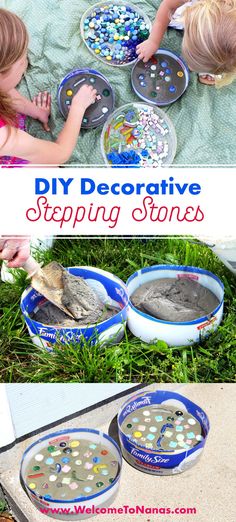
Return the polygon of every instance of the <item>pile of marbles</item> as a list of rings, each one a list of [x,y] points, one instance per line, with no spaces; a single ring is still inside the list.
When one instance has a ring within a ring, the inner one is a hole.
[[[142,167],[158,167],[168,162],[171,146],[171,132],[167,122],[159,109],[145,105],[139,104],[130,104],[120,109],[114,113],[110,120],[108,120],[104,134],[103,146],[108,162],[113,165],[125,164],[130,164],[132,159],[134,165]]]
[[[136,46],[148,38],[151,25],[149,21],[139,10],[124,3],[107,2],[107,3],[98,4],[92,8],[90,12],[86,14],[82,21],[82,29],[85,42],[91,51],[98,57],[107,63],[114,65],[123,65],[131,63],[137,58],[136,50]]]

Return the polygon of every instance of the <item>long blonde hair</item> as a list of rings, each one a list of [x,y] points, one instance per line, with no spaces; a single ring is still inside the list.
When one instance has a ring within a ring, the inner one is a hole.
[[[7,74],[13,64],[19,60],[27,50],[28,44],[28,34],[25,26],[22,20],[15,14],[4,9],[0,9],[0,73]],[[8,124],[14,124],[16,119],[16,112],[14,109],[11,99],[7,93],[1,90],[0,91],[0,117]]]
[[[219,87],[229,84],[236,78],[236,0],[199,0],[191,6],[186,9],[184,15],[184,25],[185,29],[182,47],[182,52],[185,59],[191,69],[197,72],[206,73],[211,73],[217,75],[222,75],[221,79],[216,79],[216,86]]]

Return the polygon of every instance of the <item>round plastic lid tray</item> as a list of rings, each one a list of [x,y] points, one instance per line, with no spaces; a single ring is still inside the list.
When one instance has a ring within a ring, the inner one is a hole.
[[[171,51],[164,49],[159,49],[147,63],[140,60],[137,60],[132,70],[131,77],[132,86],[137,96],[147,103],[159,106],[164,106],[172,104],[176,101],[183,95],[187,88],[189,83],[189,70],[181,57]],[[156,94],[156,98],[152,96],[152,93]]]
[[[104,2],[99,2],[88,8],[88,9],[84,14],[81,20],[80,27],[80,31],[84,42],[86,46],[90,52],[93,56],[107,65],[110,65],[114,67],[126,67],[131,65],[136,62],[136,58],[129,62],[122,64],[117,64],[112,61],[108,61],[105,57],[100,56],[100,55],[95,53],[93,49],[90,48],[86,41],[85,37],[84,22],[90,15],[94,10],[100,7],[106,6],[119,5],[129,7],[131,8],[143,17],[145,24],[149,26],[149,32],[151,29],[152,25],[151,21],[147,15],[139,8],[130,2],[126,2],[121,0],[119,1],[115,1],[108,0],[107,2],[103,1]]]
[[[71,102],[73,97],[84,84],[91,85],[98,90],[97,91],[100,96],[100,100],[90,106],[86,111],[80,128],[88,129],[92,128],[92,129],[104,124],[107,118],[114,110],[115,98],[114,90],[106,77],[94,69],[85,68],[83,69],[76,69],[67,74],[60,83],[58,90],[57,96],[59,109],[63,117],[66,119],[68,115],[69,107],[68,103]],[[67,91],[70,90],[72,94],[67,97]],[[109,92],[109,95],[103,95],[105,91]],[[106,112],[102,110],[105,106]]]
[[[169,132],[166,136],[158,135],[158,136],[161,141],[165,139],[168,141],[169,150],[166,159],[164,157],[163,166],[171,165],[173,161],[176,153],[177,145],[177,139],[175,129],[173,123],[167,115],[163,110],[156,106],[151,106],[147,104],[139,102],[134,102],[122,106],[110,115],[105,124],[102,131],[101,138],[101,150],[104,161],[106,165],[111,165],[107,157],[110,151],[106,150],[105,145],[105,136],[108,129],[113,123],[115,124],[118,116],[123,114],[126,111],[132,110],[134,108],[138,109],[149,108],[156,114],[163,119],[168,126]],[[121,149],[121,152],[132,150],[127,148],[125,142]],[[141,153],[141,149],[135,149],[137,153]]]

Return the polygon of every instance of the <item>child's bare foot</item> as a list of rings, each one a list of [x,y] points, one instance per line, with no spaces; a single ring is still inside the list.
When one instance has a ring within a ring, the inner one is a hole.
[[[198,74],[198,76],[200,83],[212,86],[213,85],[215,85],[217,79],[222,77],[222,75],[206,74]]]
[[[38,114],[37,118],[43,125],[44,130],[48,132],[50,131],[50,126],[49,128],[48,122],[51,111],[51,96],[46,90],[45,92],[41,92],[36,96],[32,100],[34,104],[38,109]]]

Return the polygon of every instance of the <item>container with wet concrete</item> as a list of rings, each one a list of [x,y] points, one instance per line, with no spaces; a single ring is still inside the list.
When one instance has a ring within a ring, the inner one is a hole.
[[[158,340],[164,340],[167,344],[176,346],[187,345],[198,342],[216,328],[222,319],[223,309],[224,288],[222,283],[217,276],[203,269],[185,266],[157,265],[139,270],[128,279],[127,284],[129,299],[128,326],[132,333],[144,341],[151,342]]]
[[[188,279],[177,279],[163,278],[143,284],[131,295],[131,301],[136,308],[159,319],[171,322],[182,322],[191,321],[210,314],[219,304],[219,300],[214,293],[194,280]]]
[[[63,287],[60,299],[69,315],[47,300],[38,292],[31,288],[26,289],[21,300],[21,308],[31,336],[34,343],[41,347],[50,348],[55,342],[66,343],[80,343],[84,340],[90,340],[93,344],[97,342],[116,343],[123,337],[127,315],[128,301],[126,286],[120,279],[106,271],[91,267],[74,267],[67,269],[63,269]]]

